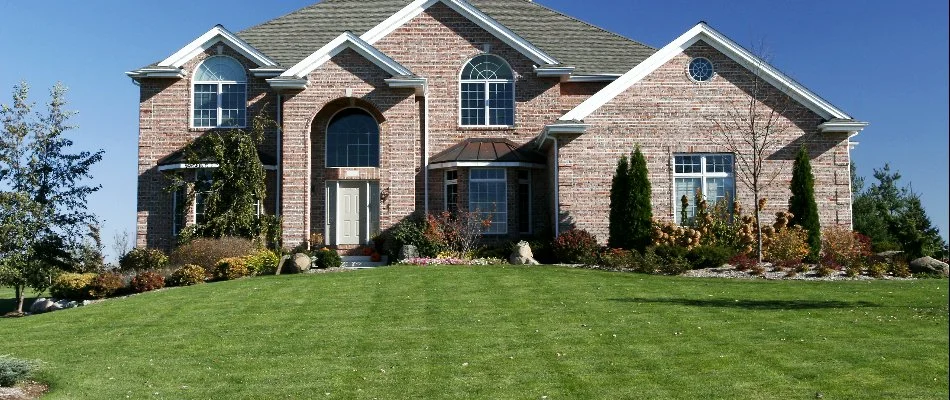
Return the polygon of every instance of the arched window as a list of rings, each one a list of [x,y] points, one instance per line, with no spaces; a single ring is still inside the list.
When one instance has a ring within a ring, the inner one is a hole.
[[[469,61],[462,70],[460,85],[460,123],[464,126],[510,126],[514,124],[514,84],[513,73],[509,65],[502,58],[492,55],[479,55]]]
[[[243,66],[232,58],[224,56],[215,56],[207,59],[199,65],[194,74],[193,87],[194,98],[193,103],[193,127],[244,127],[246,123],[246,75]]]
[[[326,167],[379,167],[379,126],[374,117],[364,110],[357,108],[348,108],[339,112],[331,118],[327,128],[326,155]]]

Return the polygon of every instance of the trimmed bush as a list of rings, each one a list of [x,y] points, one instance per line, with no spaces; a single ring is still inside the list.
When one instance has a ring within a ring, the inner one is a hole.
[[[599,254],[600,265],[607,268],[620,270],[621,269],[632,269],[636,267],[636,261],[634,255],[634,251],[615,248],[607,248]]]
[[[677,258],[681,258],[685,259],[688,252],[687,248],[679,246],[673,245],[659,245],[653,247],[653,250],[656,255],[663,260],[666,261]]]
[[[12,387],[18,383],[29,378],[31,376],[33,368],[33,364],[27,361],[7,356],[0,356],[0,387]]]
[[[248,256],[259,252],[258,246],[248,239],[235,237],[225,237],[220,239],[204,238],[198,238],[177,247],[169,257],[170,264],[174,266],[182,266],[191,264],[200,266],[208,270],[213,270],[220,260],[227,258]]]
[[[90,298],[89,287],[93,280],[97,275],[93,273],[80,274],[76,273],[63,273],[55,278],[50,288],[50,295],[54,298],[60,299],[81,300],[85,300]]]
[[[203,283],[205,280],[206,273],[205,269],[200,266],[192,264],[188,264],[174,271],[169,278],[167,282],[170,286],[188,286]]]
[[[789,211],[793,216],[791,223],[804,229],[806,233],[806,244],[809,250],[806,256],[809,262],[818,262],[822,245],[822,241],[817,204],[814,193],[814,177],[811,170],[810,161],[806,148],[801,146],[794,162],[790,188],[792,195],[789,200]]]
[[[873,277],[878,279],[882,278],[886,275],[889,268],[886,263],[878,262],[879,263],[874,263],[869,266],[868,270],[868,274]]]
[[[326,248],[319,249],[312,254],[313,262],[312,266],[317,269],[338,268],[342,266],[342,260],[339,254],[335,250],[331,250]]]
[[[92,298],[100,299],[112,296],[118,293],[125,288],[124,278],[121,274],[113,272],[107,272],[96,275],[89,286],[89,293]]]
[[[822,254],[821,258],[822,264],[827,264],[834,266],[840,265],[849,266],[853,263],[863,264],[872,254],[870,240],[865,236],[842,227],[833,226],[824,230],[822,237]]]
[[[731,258],[728,262],[731,265],[738,271],[745,271],[750,270],[754,266],[758,264],[757,260],[750,258],[748,254],[744,253],[740,253]]]
[[[392,227],[384,239],[386,250],[392,260],[397,260],[399,251],[403,245],[412,245],[416,247],[420,257],[436,257],[441,251],[445,250],[445,245],[437,240],[437,238],[427,234],[428,226],[426,219],[418,214],[416,214],[404,219]]]
[[[555,255],[560,262],[574,264],[592,264],[596,262],[598,251],[600,247],[595,236],[584,230],[574,228],[560,234],[555,240],[553,245]]]
[[[165,268],[168,263],[168,257],[161,251],[156,249],[138,248],[134,248],[120,258],[119,262],[121,271],[142,271]]]
[[[699,246],[692,249],[687,252],[686,257],[693,269],[712,268],[716,268],[720,267],[728,261],[734,255],[734,251],[724,247],[712,245]]]
[[[217,262],[212,272],[213,279],[218,280],[232,280],[244,277],[250,275],[250,271],[248,268],[247,257],[232,257],[223,259]]]
[[[808,239],[807,232],[798,226],[783,229],[775,233],[769,240],[764,250],[764,255],[766,259],[777,265],[786,266],[794,266],[800,264],[805,257],[809,254]]]
[[[152,271],[143,271],[131,279],[130,283],[130,287],[134,292],[139,293],[160,289],[165,286],[165,278],[159,273]]]
[[[273,274],[275,273],[280,261],[280,256],[272,251],[270,250],[263,250],[255,254],[247,257],[247,266],[251,273],[257,275]]]

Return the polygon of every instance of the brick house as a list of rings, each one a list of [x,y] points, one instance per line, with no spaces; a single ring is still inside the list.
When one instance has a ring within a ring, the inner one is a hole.
[[[822,225],[851,225],[849,159],[850,139],[865,126],[702,22],[659,50],[603,30],[527,0],[326,0],[235,34],[219,24],[162,61],[127,73],[141,88],[136,246],[170,248],[179,229],[202,219],[201,189],[215,163],[186,164],[179,151],[191,140],[211,130],[244,127],[253,115],[266,112],[280,127],[267,134],[259,152],[267,170],[268,195],[260,204],[262,212],[281,216],[284,244],[291,247],[321,232],[329,245],[353,249],[415,212],[475,209],[493,218],[487,234],[500,237],[551,236],[573,227],[587,229],[604,243],[607,237],[610,181],[618,158],[639,145],[647,157],[656,218],[679,220],[681,196],[701,191],[709,199],[737,198],[751,208],[751,192],[740,183],[737,163],[743,154],[732,154],[714,125],[753,96],[763,100],[755,112],[775,116],[777,145],[769,149],[767,168],[778,177],[765,194],[773,211],[787,207],[792,158],[800,145],[808,148],[812,161]],[[196,201],[188,202],[184,193],[164,191],[173,172],[191,181]]]

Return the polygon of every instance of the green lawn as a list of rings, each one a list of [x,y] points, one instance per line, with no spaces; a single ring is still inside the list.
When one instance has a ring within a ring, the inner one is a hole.
[[[753,281],[680,278],[550,267],[389,267],[348,273],[264,277],[167,290],[39,316],[0,320],[0,353],[44,362],[40,378],[51,384],[50,398],[260,398],[405,399],[414,398],[565,399],[677,398],[812,399],[821,391],[826,399],[889,398],[948,398],[948,280],[847,282]]]

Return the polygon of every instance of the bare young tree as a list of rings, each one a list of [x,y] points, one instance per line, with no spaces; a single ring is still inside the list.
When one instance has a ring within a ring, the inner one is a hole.
[[[760,56],[749,69],[751,76],[750,81],[738,85],[747,94],[739,100],[730,102],[729,106],[715,114],[707,116],[706,120],[711,124],[713,132],[727,150],[734,154],[736,177],[752,194],[754,201],[754,208],[758,263],[763,261],[763,249],[761,213],[765,202],[764,192],[782,173],[787,163],[769,160],[771,156],[780,149],[787,139],[786,133],[794,126],[788,117],[792,104],[790,97],[784,92],[773,86],[763,78],[765,66],[764,57]]]

